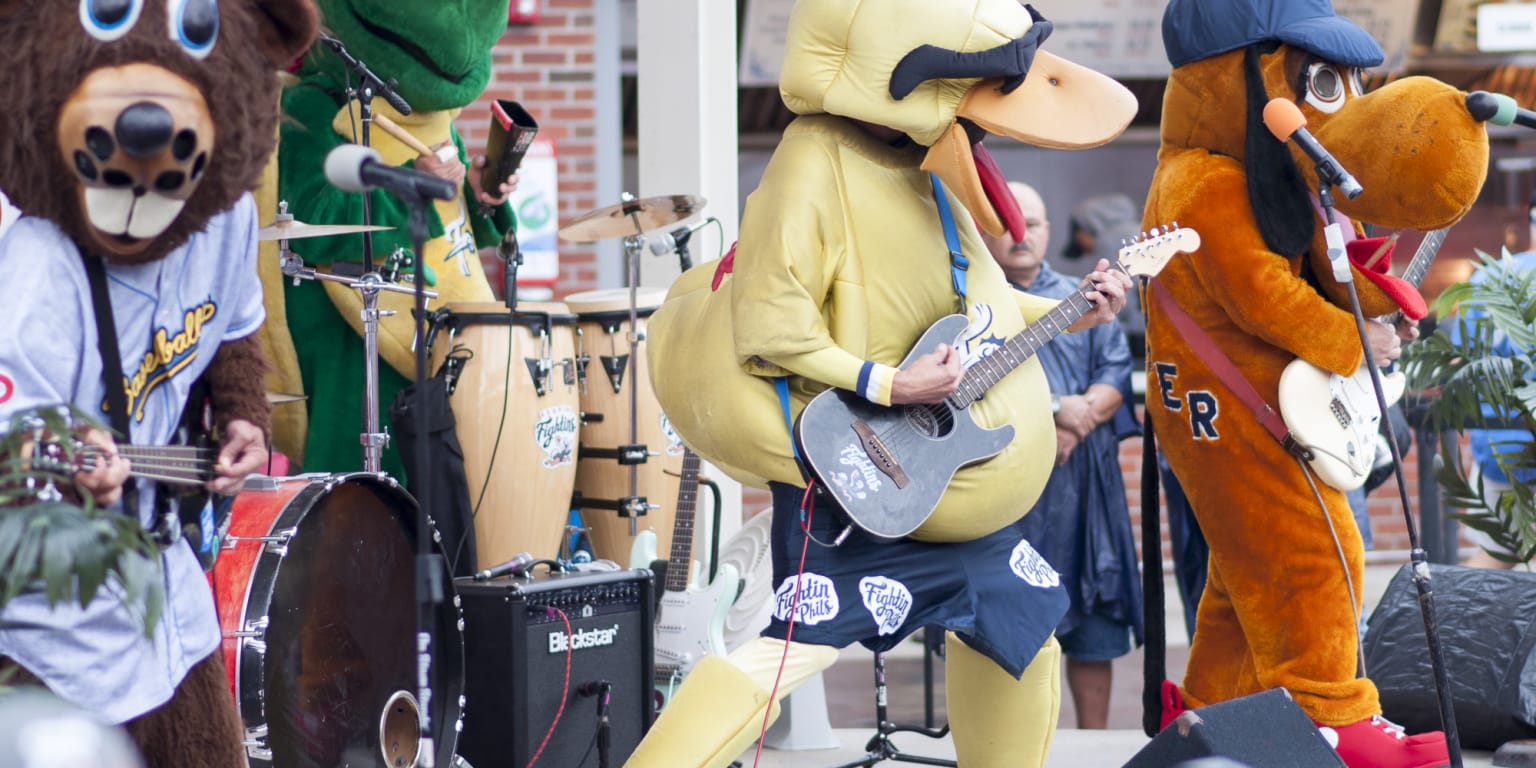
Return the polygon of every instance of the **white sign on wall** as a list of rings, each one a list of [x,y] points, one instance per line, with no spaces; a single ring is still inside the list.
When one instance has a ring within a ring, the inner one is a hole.
[[[518,285],[552,286],[559,279],[558,230],[558,167],[554,143],[547,139],[536,139],[530,146],[518,170],[519,184],[509,199],[516,217],[518,241],[525,262],[517,274]]]
[[[777,86],[786,43],[788,19],[795,0],[747,0],[738,73],[739,84],[743,86]]]
[[[1477,49],[1486,52],[1508,52],[1536,50],[1536,3],[1489,3],[1477,7]]]

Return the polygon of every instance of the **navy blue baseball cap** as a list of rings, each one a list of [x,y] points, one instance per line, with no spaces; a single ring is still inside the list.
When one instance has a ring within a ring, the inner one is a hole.
[[[1330,0],[1171,0],[1163,16],[1162,31],[1168,58],[1174,67],[1238,49],[1255,42],[1274,40],[1306,50],[1327,61],[1354,67],[1374,67],[1384,62],[1384,55],[1378,43],[1358,25],[1334,12]]]

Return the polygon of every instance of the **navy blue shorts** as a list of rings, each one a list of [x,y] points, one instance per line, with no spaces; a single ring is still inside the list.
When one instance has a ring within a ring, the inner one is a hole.
[[[1078,621],[1070,630],[1059,633],[1057,637],[1064,655],[1071,659],[1087,662],[1109,661],[1128,654],[1131,649],[1131,626],[1097,614],[1089,614]]]
[[[799,600],[795,601],[797,573],[805,537],[798,512],[804,489],[772,482],[773,510],[771,549],[776,588],[773,618],[763,636],[785,640],[792,609],[796,620],[790,641],[841,648],[857,641],[873,651],[889,650],[918,628],[934,625],[957,633],[966,644],[994,660],[1002,668],[1018,678],[1051,634],[1070,604],[1058,574],[1012,527],[970,542],[934,544],[905,539],[892,542],[878,541],[855,529],[840,546],[827,547],[848,524],[831,500],[818,497],[810,525],[812,536],[799,582]]]

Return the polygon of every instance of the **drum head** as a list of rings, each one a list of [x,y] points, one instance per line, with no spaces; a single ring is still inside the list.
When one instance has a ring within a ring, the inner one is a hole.
[[[415,504],[405,492],[377,481],[353,479],[317,492],[303,492],[275,523],[274,531],[295,528],[275,577],[268,618],[263,688],[273,765],[294,768],[309,766],[386,766],[402,768],[415,764],[418,745],[415,572]],[[455,730],[463,681],[463,646],[451,593],[439,608],[434,629],[432,730],[437,735],[437,764],[448,765],[456,745]],[[441,584],[452,584],[445,566]]]
[[[630,292],[628,288],[615,288],[589,291],[571,294],[565,297],[564,302],[572,312],[579,314],[605,313],[628,309],[630,301]],[[642,314],[648,315],[663,303],[667,292],[665,288],[639,286],[636,290],[636,298],[635,303],[637,310],[643,310]]]

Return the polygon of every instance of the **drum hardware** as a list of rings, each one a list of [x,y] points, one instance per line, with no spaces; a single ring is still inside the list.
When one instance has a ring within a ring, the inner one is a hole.
[[[617,512],[618,516],[630,519],[632,526],[637,518],[646,515],[649,511],[661,509],[659,505],[648,503],[647,497],[639,496],[626,497],[614,500],[585,498],[578,490],[572,497],[572,508],[597,509]]]
[[[387,431],[380,431],[378,398],[378,330],[380,318],[393,315],[394,311],[378,309],[378,296],[381,291],[415,295],[416,287],[399,285],[385,280],[378,271],[367,271],[359,278],[323,272],[305,266],[302,257],[289,250],[287,237],[275,237],[278,243],[281,271],[298,285],[300,280],[314,280],[337,283],[358,290],[364,300],[361,315],[364,328],[364,427],[359,440],[364,449],[363,472],[378,473],[382,468],[382,453],[390,439]],[[287,212],[287,202],[282,200],[279,204],[278,222],[294,220]],[[436,291],[423,289],[422,294],[429,299],[436,299]],[[365,270],[372,260],[365,259]]]
[[[308,399],[306,395],[294,393],[289,393],[267,392],[266,397],[269,404],[274,405],[288,404],[295,402],[301,402]]]
[[[234,549],[241,541],[256,541],[264,543],[266,552],[281,557],[287,555],[287,545],[296,533],[296,529],[288,528],[266,536],[247,537],[225,536],[223,549]]]
[[[661,454],[649,450],[647,445],[626,445],[615,448],[583,447],[579,450],[583,458],[595,458],[616,460],[618,464],[626,466],[644,464],[652,457],[656,457]],[[601,421],[601,414],[597,414],[597,421]]]
[[[245,746],[248,758],[270,762],[274,756],[268,745],[269,729],[267,725],[264,724],[245,729],[245,737],[241,745]]]

